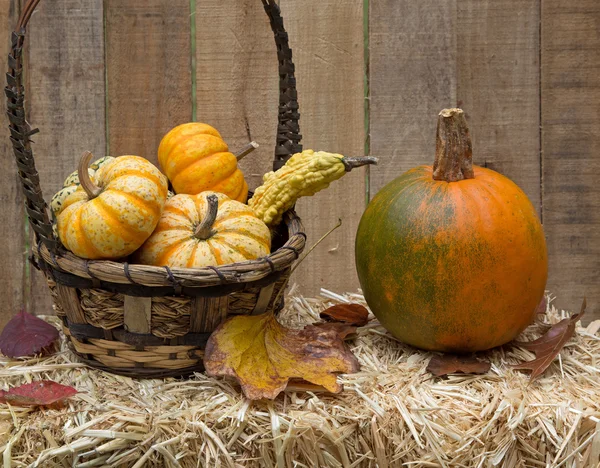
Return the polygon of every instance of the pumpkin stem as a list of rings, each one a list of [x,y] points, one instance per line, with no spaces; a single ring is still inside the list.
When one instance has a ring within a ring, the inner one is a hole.
[[[210,238],[215,233],[212,228],[217,216],[218,210],[218,199],[216,195],[212,194],[206,197],[208,205],[206,212],[203,218],[201,223],[197,226],[194,233],[194,237],[201,240],[206,240]]]
[[[468,127],[463,110],[456,108],[442,110],[438,117],[436,139],[436,154],[433,169],[433,179],[451,182],[474,178],[474,174],[472,166],[472,146]]]
[[[83,154],[79,162],[78,169],[78,176],[80,184],[90,199],[97,197],[102,191],[102,189],[93,183],[90,177],[88,172],[88,168],[93,157],[92,153],[86,150]]]
[[[254,142],[256,141],[252,141],[246,145],[239,151],[235,153],[236,158],[238,162],[244,158],[247,155],[259,147],[258,143]]]
[[[375,165],[378,163],[378,158],[371,156],[364,157],[343,157],[341,160],[345,167],[346,172],[350,172],[354,168],[372,164]]]

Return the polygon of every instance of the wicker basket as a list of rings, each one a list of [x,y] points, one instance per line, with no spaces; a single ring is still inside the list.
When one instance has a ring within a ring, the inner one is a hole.
[[[86,261],[65,250],[53,233],[52,224],[42,193],[29,138],[38,130],[31,128],[25,117],[22,51],[27,23],[40,0],[29,0],[24,7],[16,29],[12,34],[6,90],[11,137],[20,178],[26,198],[26,209],[35,237],[32,261],[46,275],[57,313],[62,319],[73,350],[81,360],[93,367],[134,377],[160,377],[185,375],[203,369],[202,361],[205,344],[212,331],[228,316],[236,314],[259,314],[281,308],[283,301],[274,302],[290,273],[291,267],[304,247],[306,238],[299,218],[293,211],[288,211],[274,235],[272,253],[263,259],[215,267],[190,269],[146,266],[110,261]],[[274,169],[280,168],[292,154],[301,151],[298,121],[299,117],[292,56],[279,8],[273,0],[262,0],[275,36],[279,64],[280,96]]]

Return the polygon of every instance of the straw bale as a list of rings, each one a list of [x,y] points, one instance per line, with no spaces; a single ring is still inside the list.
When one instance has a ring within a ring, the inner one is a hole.
[[[313,385],[295,381],[274,401],[251,402],[245,399],[234,381],[210,378],[199,373],[188,379],[136,380],[89,369],[77,362],[62,339],[59,352],[51,356],[16,361],[0,357],[0,380],[3,389],[39,379],[49,379],[75,387],[81,392],[60,408],[32,409],[0,405],[0,447],[5,467],[200,467],[397,467],[597,467],[600,461],[600,321],[581,328],[544,375],[531,384],[527,374],[512,370],[506,365],[534,357],[530,352],[509,346],[479,354],[493,363],[488,375],[453,375],[445,379],[432,377],[424,371],[431,354],[408,347],[389,336],[374,319],[349,343],[362,364],[361,372],[341,377],[346,390],[334,396]],[[360,293],[337,294],[324,289],[320,298],[302,298],[292,290],[281,318],[288,326],[300,326],[318,319],[320,310],[339,302],[365,302]],[[550,298],[546,320],[554,324],[566,314],[555,309]],[[545,331],[542,323],[529,329],[520,339],[529,339]],[[48,317],[49,321],[58,325],[56,318]]]

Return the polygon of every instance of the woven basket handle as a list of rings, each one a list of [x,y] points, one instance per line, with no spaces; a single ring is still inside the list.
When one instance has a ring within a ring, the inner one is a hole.
[[[28,0],[24,6],[15,30],[11,35],[11,48],[8,59],[7,85],[5,89],[11,141],[17,165],[18,173],[26,199],[25,204],[30,223],[37,237],[52,251],[56,250],[60,244],[54,235],[47,205],[43,197],[38,173],[35,164],[30,137],[39,130],[33,129],[27,121],[24,105],[25,95],[23,80],[23,69],[22,52],[27,25],[40,0]],[[289,46],[288,37],[284,27],[279,6],[272,0],[262,0],[264,8],[269,17],[272,30],[274,34],[279,65],[280,88],[277,135],[273,166],[274,170],[282,166],[293,154],[301,151],[299,127],[299,117],[296,84],[294,74],[295,69],[292,59],[292,51]]]

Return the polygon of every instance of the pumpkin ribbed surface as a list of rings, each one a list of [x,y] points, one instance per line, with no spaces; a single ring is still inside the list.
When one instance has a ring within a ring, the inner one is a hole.
[[[153,165],[145,159],[137,156],[122,156],[100,167],[91,180],[102,190],[99,195],[91,199],[82,186],[66,198],[61,212],[57,219],[59,237],[64,246],[78,256],[89,259],[115,259],[129,255],[141,246],[150,235],[158,222],[167,196],[167,181],[165,176]]]
[[[270,251],[271,237],[270,230],[253,212],[247,205],[231,199],[220,193],[212,192],[204,192],[197,195],[178,194],[167,200],[162,216],[153,234],[135,255],[135,260],[139,263],[159,266],[180,267],[200,267],[221,265],[255,259],[268,255]],[[196,237],[195,233],[209,211],[208,199],[212,194],[218,199],[218,210],[211,224],[211,233],[204,239]]]
[[[248,194],[248,186],[241,171],[238,167],[236,156],[230,152],[218,131],[209,125],[201,123],[187,123],[178,126],[171,130],[161,141],[158,151],[158,158],[161,169],[167,176],[177,194],[197,194],[204,191],[213,191],[222,193],[234,200],[246,202]]]

